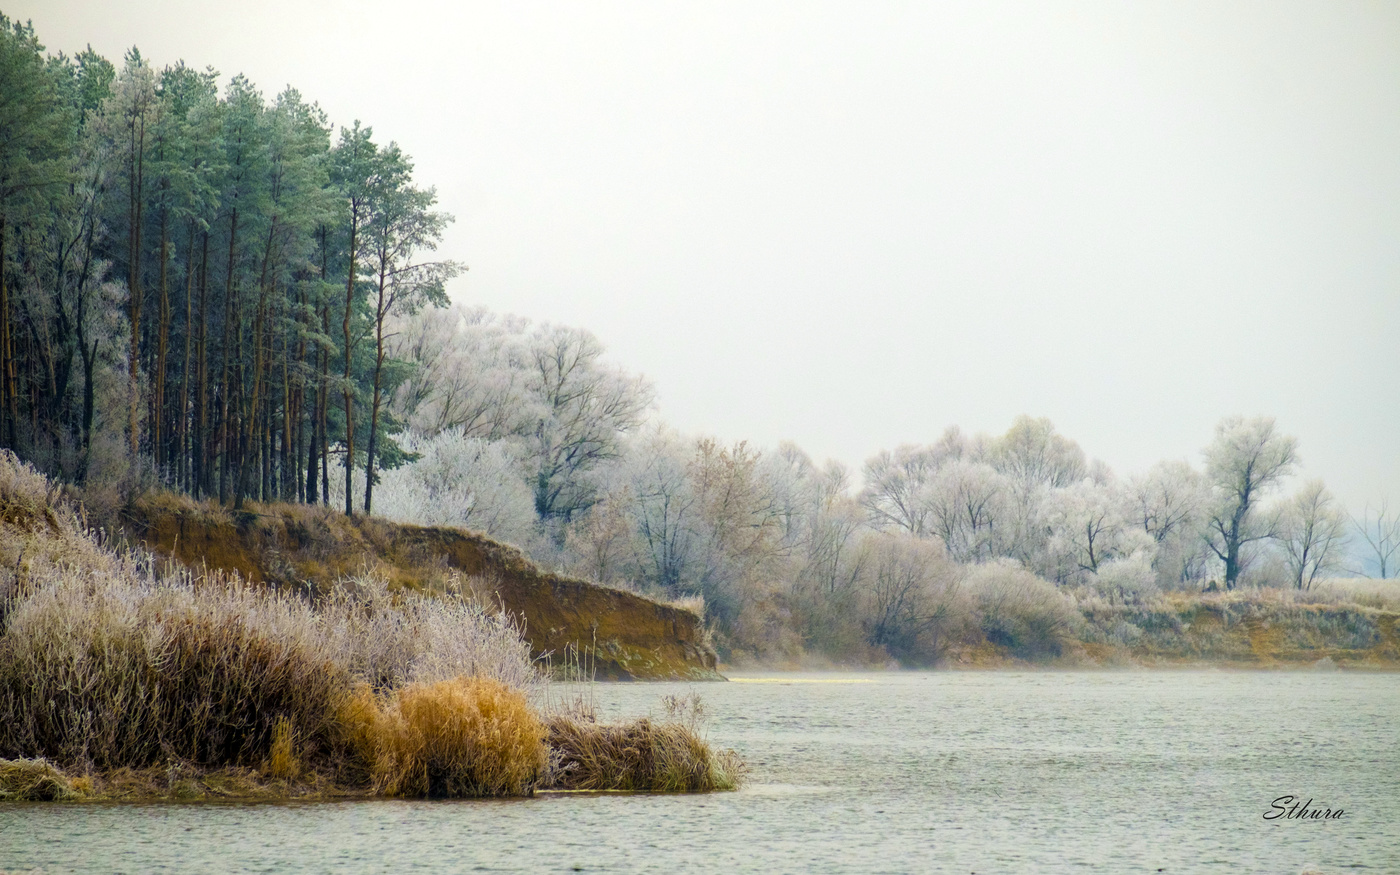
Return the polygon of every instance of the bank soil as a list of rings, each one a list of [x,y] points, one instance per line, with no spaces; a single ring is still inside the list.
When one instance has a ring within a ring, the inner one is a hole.
[[[194,568],[219,568],[276,587],[308,587],[320,592],[347,578],[371,572],[398,586],[423,591],[445,590],[455,582],[464,582],[476,598],[517,618],[535,656],[561,667],[567,662],[602,680],[717,679],[715,650],[706,642],[701,618],[689,610],[652,601],[639,595],[544,571],[516,549],[469,530],[399,524],[371,517],[350,517],[320,506],[251,504],[238,512],[168,494],[153,494],[137,500],[121,516],[122,533],[159,555]]]

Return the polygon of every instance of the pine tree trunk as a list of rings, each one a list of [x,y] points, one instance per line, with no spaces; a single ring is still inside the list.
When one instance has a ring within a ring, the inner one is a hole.
[[[202,235],[202,245],[199,284],[199,331],[197,345],[197,377],[196,400],[197,408],[192,454],[196,465],[195,475],[196,493],[202,497],[210,494],[212,484],[209,478],[211,458],[209,444],[209,416],[211,400],[209,396],[208,339],[208,313],[207,304],[209,233],[206,229]]]
[[[8,286],[6,277],[7,255],[7,216],[0,214],[0,440],[7,446],[13,447],[15,442],[14,425],[15,414],[12,361],[10,340],[11,332],[11,322]]]
[[[180,382],[179,413],[176,439],[178,447],[178,481],[185,491],[194,492],[190,476],[190,463],[191,449],[188,438],[191,412],[190,383],[191,351],[193,320],[193,296],[195,223],[191,219],[189,227],[189,238],[186,250],[186,309],[184,325],[184,348]]]
[[[237,208],[233,209],[231,216],[226,278],[224,339],[222,351],[222,371],[220,385],[218,437],[219,503],[228,503],[228,478],[230,457],[232,450],[230,443],[232,437],[229,420],[231,408],[230,397],[234,357],[233,332],[237,315],[234,291],[235,251],[238,222]]]
[[[380,411],[382,366],[385,358],[383,329],[385,316],[385,287],[387,278],[385,272],[381,266],[378,291],[378,299],[375,316],[376,322],[376,355],[373,379],[373,391],[371,413],[371,424],[366,465],[365,502],[365,511],[367,515],[371,513],[373,484],[373,469],[377,440],[377,425]],[[381,265],[385,262],[381,258]]]
[[[130,336],[128,425],[129,431],[129,450],[133,464],[137,458],[139,446],[138,418],[139,384],[140,327],[142,296],[140,277],[140,265],[142,245],[144,148],[144,115],[132,121],[129,175],[130,218],[128,275]]]
[[[168,280],[169,244],[168,235],[168,208],[161,211],[160,227],[159,303],[151,421],[152,446],[158,471],[166,463],[163,422],[165,415],[165,372],[168,342],[170,309],[169,304]]]
[[[345,514],[353,517],[353,486],[354,442],[353,391],[351,382],[352,366],[351,322],[356,271],[356,252],[358,241],[358,214],[352,205],[352,218],[349,251],[349,260],[343,328],[345,359],[343,393],[345,409],[346,450],[345,467]]]

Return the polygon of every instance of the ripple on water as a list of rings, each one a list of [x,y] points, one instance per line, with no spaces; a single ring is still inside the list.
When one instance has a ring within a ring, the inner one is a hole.
[[[740,793],[662,797],[609,794],[503,801],[414,802],[390,800],[278,805],[0,805],[0,869],[123,872],[675,871],[814,872],[1130,871],[1205,872],[1400,871],[1400,698],[1396,675],[1331,673],[1159,672],[756,674],[737,683],[600,685],[592,692],[601,713],[618,717],[658,710],[660,695],[698,690],[710,711],[710,740],[740,750],[752,768],[752,782]],[[1271,800],[1286,793],[1347,809],[1342,821],[1315,823],[1263,821]]]

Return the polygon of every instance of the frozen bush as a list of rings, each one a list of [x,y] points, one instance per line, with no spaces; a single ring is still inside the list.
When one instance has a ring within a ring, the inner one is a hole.
[[[1139,602],[1158,593],[1157,576],[1151,561],[1145,553],[1140,552],[1127,557],[1111,560],[1100,566],[1097,572],[1087,576],[1088,586],[1111,599],[1127,602]]]
[[[346,581],[319,606],[337,661],[351,676],[379,689],[400,687],[410,683],[433,683],[463,675],[487,677],[519,689],[529,689],[539,680],[526,643],[511,619],[500,613],[489,613],[476,603],[455,598],[441,598],[410,592],[390,593],[384,581],[370,576]]]
[[[989,642],[1006,648],[1019,657],[1028,659],[1060,655],[1066,641],[1083,620],[1072,600],[1057,590],[1054,585],[1036,576],[1013,561],[1000,560],[973,567],[965,581],[983,633]]]
[[[327,741],[336,700],[350,681],[342,666],[327,657],[321,625],[308,604],[294,598],[252,589],[236,580],[215,578],[196,585],[187,575],[159,578],[129,558],[112,571],[88,573],[77,569],[55,569],[10,609],[0,641],[0,757],[46,756],[68,764],[89,764],[104,768],[149,765],[172,758],[205,765],[254,764],[267,752],[276,719],[285,718],[313,748]]]
[[[900,535],[879,534],[870,537],[864,545],[864,623],[869,643],[904,661],[933,663],[942,657],[968,624],[968,610],[960,586],[960,569],[948,559],[941,544],[935,540],[922,540]]]

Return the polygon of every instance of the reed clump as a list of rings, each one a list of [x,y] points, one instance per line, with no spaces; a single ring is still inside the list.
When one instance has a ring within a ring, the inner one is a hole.
[[[667,793],[683,793],[738,789],[747,774],[743,762],[733,750],[714,751],[699,731],[704,709],[697,696],[664,698],[668,719],[660,722],[647,717],[619,724],[600,724],[591,708],[574,706],[548,718],[548,741],[555,757],[549,789]]]
[[[280,717],[274,722],[272,738],[266,770],[269,777],[280,780],[294,780],[300,775],[302,768],[301,760],[297,753],[296,729],[290,720],[285,717]]]
[[[461,677],[429,684],[412,684],[379,697],[365,684],[346,703],[340,716],[353,750],[366,765],[375,793],[391,796],[470,797],[530,795],[538,785],[548,760],[544,727],[521,692],[489,678]]]

